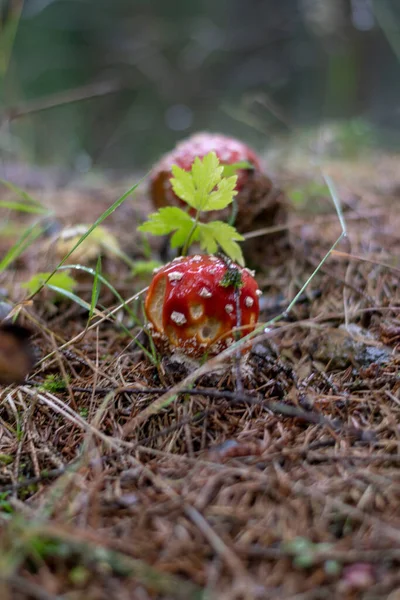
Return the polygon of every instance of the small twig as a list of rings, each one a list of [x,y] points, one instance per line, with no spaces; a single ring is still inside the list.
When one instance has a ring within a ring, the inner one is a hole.
[[[373,439],[373,432],[367,432],[363,430],[345,426],[338,420],[334,421],[318,413],[310,411],[306,411],[294,406],[275,401],[270,401],[259,396],[250,395],[237,392],[222,391],[213,389],[201,388],[187,388],[179,390],[179,395],[200,395],[229,400],[231,404],[238,404],[245,403],[253,405],[258,405],[275,414],[298,419],[310,423],[326,427],[332,431],[341,431],[362,441],[371,442]],[[162,395],[167,394],[169,390],[166,388],[146,388],[142,389],[125,387],[117,388],[98,388],[93,391],[93,388],[73,387],[73,391],[84,393],[93,393],[106,394],[113,391],[115,395],[124,394],[130,394],[134,395],[143,394],[157,394]],[[182,426],[178,422],[177,426]]]
[[[222,557],[233,573],[237,576],[246,577],[246,572],[243,564],[235,552],[230,548],[229,548],[219,535],[217,535],[204,516],[195,508],[186,504],[184,508],[185,513],[201,532],[215,552]]]
[[[324,564],[328,560],[333,560],[343,564],[350,564],[358,562],[376,563],[385,562],[389,560],[400,561],[400,548],[381,548],[383,549],[371,550],[354,549],[344,550],[333,550],[317,551],[313,552],[313,565]],[[284,558],[290,557],[292,554],[280,548],[272,548],[256,545],[241,548],[235,547],[240,556],[247,557],[261,558],[274,561]]]
[[[108,81],[104,82],[97,82],[77,88],[50,95],[43,98],[39,98],[18,106],[9,108],[4,111],[3,117],[2,121],[10,121],[46,110],[64,105],[97,97],[117,92],[123,88],[120,81]]]

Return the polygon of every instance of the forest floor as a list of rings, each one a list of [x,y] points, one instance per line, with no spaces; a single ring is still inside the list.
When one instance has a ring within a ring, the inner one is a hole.
[[[141,307],[143,292],[129,304],[133,312],[129,315],[105,286],[100,290],[99,309],[88,324],[88,311],[75,302],[55,301],[53,292],[44,289],[20,310],[20,322],[34,329],[33,342],[38,362],[24,384],[0,388],[0,596],[2,600],[168,600],[332,599],[400,599],[400,157],[379,155],[353,161],[328,160],[322,167],[336,184],[348,233],[312,280],[294,309],[258,336],[241,374],[245,390],[237,391],[236,370],[230,366],[203,374],[174,397],[172,391],[188,374],[185,366],[164,357],[154,362],[135,342],[146,344]],[[262,292],[260,322],[281,314],[341,233],[341,224],[317,169],[297,160],[275,175],[293,199],[286,228],[290,247],[276,257],[268,234],[264,235],[266,259],[255,274]],[[93,223],[129,185],[92,190],[82,187],[28,190],[64,224]],[[42,235],[0,274],[2,293],[13,303],[21,302],[27,293],[20,285],[38,272],[48,272],[58,264]],[[125,201],[105,222],[132,259],[146,260],[146,250],[135,229],[150,211],[145,192],[140,191]],[[116,259],[105,258],[102,272],[126,301],[147,286],[146,274],[132,276],[130,268]],[[12,246],[21,227],[32,223],[32,216],[0,209],[6,217],[0,241],[0,257]],[[93,277],[72,272],[79,280],[74,294],[91,302]],[[171,398],[162,409],[145,411],[164,393]],[[4,187],[1,199],[14,196]],[[107,315],[115,308],[116,322]]]

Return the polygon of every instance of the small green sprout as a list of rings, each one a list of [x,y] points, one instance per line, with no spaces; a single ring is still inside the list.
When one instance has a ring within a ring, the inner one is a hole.
[[[67,386],[66,382],[63,377],[57,374],[47,374],[44,381],[40,387],[40,391],[47,391],[53,393],[62,392],[66,390]]]
[[[317,565],[324,553],[332,551],[332,545],[328,543],[313,543],[310,539],[300,536],[282,544],[282,549],[289,554],[292,558],[293,565],[297,568],[302,569],[308,569]],[[342,566],[336,560],[328,559],[323,561],[324,569],[327,575],[333,576],[339,574]]]
[[[154,235],[166,235],[174,232],[171,239],[172,248],[183,247],[182,255],[186,255],[190,245],[195,242],[199,243],[201,248],[211,254],[215,253],[220,247],[229,258],[243,266],[244,261],[242,252],[238,242],[244,239],[233,226],[221,221],[213,221],[206,223],[200,222],[201,214],[205,212],[224,209],[232,203],[237,193],[236,189],[237,175],[224,176],[224,166],[220,165],[218,158],[214,152],[210,152],[202,160],[196,156],[190,172],[174,165],[172,171],[171,185],[177,197],[184,201],[188,206],[186,211],[177,207],[165,207],[149,216],[149,220],[138,227],[139,231],[150,233]],[[196,214],[191,216],[189,209]]]
[[[82,418],[87,419],[87,418],[89,414],[89,409],[86,407],[80,407],[79,410],[79,414]]]
[[[8,499],[11,495],[11,493],[9,492],[4,492],[0,493],[0,513],[3,513],[10,514],[13,512],[13,508],[11,504]]]

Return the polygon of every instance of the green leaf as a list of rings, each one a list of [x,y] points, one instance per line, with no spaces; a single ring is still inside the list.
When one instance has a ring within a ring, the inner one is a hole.
[[[223,168],[223,176],[226,177],[237,174],[237,171],[242,169],[245,170],[254,170],[254,165],[249,162],[245,161],[239,161],[239,162],[231,164],[224,165]]]
[[[205,202],[203,206],[202,210],[206,211],[223,209],[233,202],[233,198],[237,195],[237,191],[235,189],[237,181],[237,176],[234,175],[228,178],[223,178],[218,185],[217,190],[211,192]]]
[[[194,208],[198,208],[196,204],[197,200],[196,191],[191,173],[184,170],[176,165],[172,165],[172,172],[174,176],[170,180],[173,190],[177,196],[186,202],[190,206]]]
[[[132,271],[132,275],[137,276],[142,276],[154,273],[153,270],[162,266],[162,262],[155,260],[150,259],[146,260],[136,260],[133,264]]]
[[[219,161],[215,152],[209,152],[201,161],[199,157],[195,158],[192,167],[191,172],[196,192],[197,199],[196,200],[197,208],[204,211],[204,207],[208,200],[208,196],[217,185],[221,182],[223,167],[219,165]]]
[[[208,226],[211,224],[206,224],[200,223],[198,229],[199,233],[199,237],[201,248],[205,250],[208,254],[214,254],[218,249],[218,244],[215,238],[214,231]]]
[[[165,207],[167,208],[162,208],[156,213],[151,214],[148,221],[147,221],[138,227],[139,231],[151,233],[154,235],[165,235],[174,231],[176,232],[172,238],[171,243],[172,247],[182,246],[188,237],[193,227],[194,223],[193,219],[188,214],[178,207]]]
[[[199,224],[199,239],[201,247],[209,253],[215,253],[219,245],[226,255],[234,261],[243,266],[244,264],[244,258],[240,247],[237,241],[241,241],[245,239],[235,228],[221,221],[215,221],[205,224],[203,223]]]
[[[49,283],[56,287],[65,291],[71,292],[75,288],[77,284],[76,280],[67,272],[57,273],[51,275],[51,273],[38,273],[33,276],[29,281],[22,284],[22,287],[28,290],[29,294],[32,295],[36,293],[43,286],[44,282]]]
[[[244,239],[235,228],[221,221],[216,221],[205,224],[199,221],[201,211],[222,210],[232,203],[236,194],[237,176],[223,177],[224,166],[220,165],[219,160],[215,152],[211,152],[202,159],[195,157],[190,173],[175,165],[171,166],[174,177],[170,180],[176,195],[197,211],[194,219],[188,213],[177,207],[170,207],[162,208],[156,213],[151,214],[146,222],[139,226],[138,230],[156,235],[165,235],[173,233],[170,243],[172,247],[183,247],[183,255],[187,252],[189,246],[195,242],[200,242],[201,247],[209,253],[217,252],[219,245],[228,256],[243,265],[243,255],[237,242]],[[237,163],[241,166],[248,163]]]
[[[218,210],[224,208],[230,204],[237,193],[235,189],[237,179],[236,174],[226,179],[223,175],[224,167],[220,164],[215,152],[209,152],[202,160],[198,157],[195,158],[190,173],[175,165],[172,166],[172,172],[174,176],[170,181],[174,192],[178,197],[184,201],[191,207],[199,211],[203,211]]]
[[[199,240],[199,235],[198,226],[193,226],[192,224],[192,228],[188,230],[183,228],[176,231],[172,237],[170,243],[172,248],[179,248],[184,246],[188,241],[190,235],[190,242],[188,246],[195,242]]]

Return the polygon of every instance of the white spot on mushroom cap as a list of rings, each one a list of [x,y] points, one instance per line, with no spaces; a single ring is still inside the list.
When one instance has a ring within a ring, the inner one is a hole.
[[[256,295],[258,296],[262,296],[262,294],[263,292],[259,289],[256,290]]]
[[[190,306],[189,311],[190,309],[190,313],[193,319],[197,320],[201,318],[203,316],[204,312],[204,308],[201,304],[198,304]]]
[[[199,292],[199,296],[203,297],[204,298],[208,298],[212,297],[212,293],[208,288],[204,287],[202,288],[201,288]]]
[[[252,270],[246,267],[245,266],[244,270],[253,277],[255,276],[255,270]]]
[[[225,311],[229,314],[233,312],[234,308],[235,307],[231,304],[227,304],[225,307]]]
[[[253,306],[254,302],[254,299],[252,297],[248,296],[245,299],[245,305],[246,307],[250,307]]]
[[[203,258],[199,255],[195,255],[192,257],[192,261],[196,262],[200,262],[202,259]]]
[[[183,325],[187,322],[186,318],[184,314],[177,311],[173,311],[170,318],[174,322],[178,325]]]
[[[169,273],[168,272],[168,277],[169,281],[180,281],[183,277],[183,273],[182,273],[178,271],[173,271]]]

